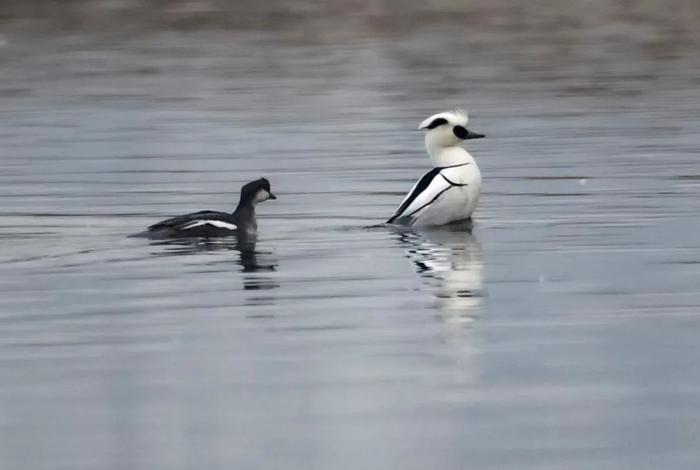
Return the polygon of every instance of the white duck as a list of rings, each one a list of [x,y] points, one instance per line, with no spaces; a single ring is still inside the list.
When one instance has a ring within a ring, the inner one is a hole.
[[[394,215],[386,222],[390,224],[416,226],[434,226],[466,221],[470,218],[478,202],[481,184],[481,176],[478,166],[470,153],[460,146],[461,141],[485,137],[484,135],[472,132],[466,128],[468,117],[466,113],[459,111],[439,113],[429,117],[420,124],[419,129],[425,131],[425,145],[435,168],[423,176],[413,187],[404,199]]]

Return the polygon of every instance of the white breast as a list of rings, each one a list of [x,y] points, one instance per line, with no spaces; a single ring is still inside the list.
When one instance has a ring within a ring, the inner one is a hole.
[[[481,174],[476,162],[473,161],[467,165],[445,168],[440,172],[451,181],[458,184],[465,184],[477,187],[480,189],[481,183]]]

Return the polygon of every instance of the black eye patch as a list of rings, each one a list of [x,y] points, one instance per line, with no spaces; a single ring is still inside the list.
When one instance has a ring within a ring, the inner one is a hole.
[[[433,129],[437,127],[448,123],[447,119],[441,118],[436,118],[425,128],[429,129]]]
[[[466,139],[468,135],[468,130],[461,126],[456,126],[453,128],[453,132],[458,138],[462,139]]]

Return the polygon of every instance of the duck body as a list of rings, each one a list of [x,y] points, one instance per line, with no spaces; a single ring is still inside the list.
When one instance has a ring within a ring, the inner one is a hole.
[[[240,232],[238,219],[234,214],[216,211],[205,210],[175,217],[162,221],[147,228],[148,235],[152,238],[217,237],[236,235]],[[247,233],[252,230],[246,230]]]
[[[445,225],[469,220],[478,203],[481,189],[481,173],[472,155],[458,144],[463,140],[480,138],[485,136],[466,130],[467,115],[460,112],[447,112],[431,116],[421,124],[420,129],[426,130],[425,143],[434,168],[425,174],[413,187],[405,197],[397,210],[387,223],[420,227]]]
[[[191,213],[170,218],[149,226],[146,231],[139,234],[155,239],[174,238],[206,238],[245,235],[253,235],[257,233],[257,223],[255,211],[256,204],[277,197],[271,193],[269,181],[263,177],[243,186],[240,199],[236,210],[232,213],[207,210]]]
[[[395,215],[390,218],[387,223],[400,225],[425,226],[431,226],[444,225],[469,219],[476,207],[479,199],[481,184],[481,175],[478,167],[474,161],[452,166],[435,167],[423,176],[412,188],[402,202]]]

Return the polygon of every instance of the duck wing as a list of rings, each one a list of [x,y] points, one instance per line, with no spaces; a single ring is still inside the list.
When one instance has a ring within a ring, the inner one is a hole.
[[[440,173],[443,168],[433,168],[420,179],[412,188],[404,199],[394,215],[386,222],[390,224],[410,224],[412,220],[439,198],[443,193],[452,187],[452,184],[444,177]]]
[[[223,212],[206,210],[175,217],[162,221],[148,227],[149,232],[168,230],[175,230],[180,231],[192,229],[209,225],[213,227],[231,230],[238,229],[232,214]]]

